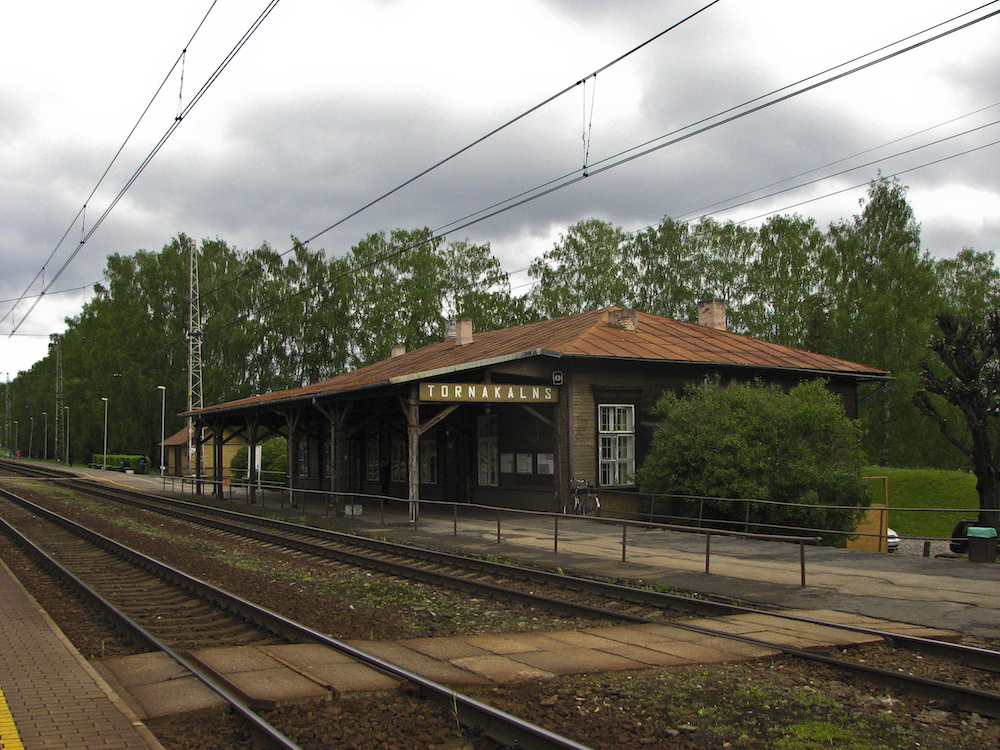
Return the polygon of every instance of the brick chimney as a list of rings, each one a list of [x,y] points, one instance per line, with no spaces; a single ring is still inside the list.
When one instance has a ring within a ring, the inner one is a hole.
[[[471,318],[462,318],[457,320],[456,339],[456,343],[459,347],[473,343],[473,324]]]
[[[471,318],[462,318],[457,320],[448,320],[446,324],[446,339],[455,339],[455,345],[460,346],[473,343],[473,326]]]
[[[698,302],[698,324],[718,330],[727,331],[727,312],[725,302],[717,298],[711,300]]]
[[[609,311],[608,316],[608,320],[609,324],[624,331],[633,331],[637,330],[638,320],[638,313],[635,309],[624,308]]]
[[[406,353],[406,349],[405,345],[401,344],[397,344],[392,346],[391,353],[391,358],[395,358],[401,356]]]

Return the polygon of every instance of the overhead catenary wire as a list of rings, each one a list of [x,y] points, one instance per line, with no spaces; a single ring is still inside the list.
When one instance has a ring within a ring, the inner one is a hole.
[[[722,0],[713,0],[705,5],[606,63],[594,71],[518,114],[469,143],[359,207],[307,238],[301,241],[301,245],[307,245],[322,236],[395,194],[429,174],[560,98],[577,87],[584,86],[588,80],[609,69],[709,9]],[[210,295],[239,280],[242,276],[238,275],[203,293],[203,296]],[[295,250],[294,246],[278,255],[282,258]]]
[[[184,46],[184,50],[173,63],[156,90],[95,184],[82,206],[58,241],[39,271],[25,289],[24,293],[0,319],[0,324],[9,317],[20,302],[26,298],[31,287],[41,276],[78,221],[81,223],[81,233],[80,246],[86,242],[86,213],[87,207],[145,118],[160,95],[190,46],[208,19],[218,0],[212,0],[211,4]]]
[[[993,0],[983,5],[872,51],[747,101],[604,158],[594,163],[584,176],[581,170],[573,170],[483,209],[466,215],[441,228],[453,227],[452,231],[468,226],[465,222],[480,214],[487,218],[497,214],[497,209],[509,203],[513,206],[523,205],[530,196],[541,197],[574,184],[589,176],[595,175],[702,134],[801,95],[939,40],[1000,14],[997,10],[869,61],[819,80],[815,79],[897,46],[995,4],[1000,0]],[[814,82],[801,88],[794,88],[810,81]]]
[[[270,0],[267,6],[199,89],[189,103],[170,125],[164,134],[127,181],[64,263],[27,312],[13,328],[12,333],[29,317],[42,298],[75,258],[85,244],[93,235],[153,159],[163,147],[185,118],[206,93],[275,8],[281,0]]]
[[[698,131],[686,135],[681,138],[666,143],[660,144],[652,148],[650,148],[640,153],[632,155],[628,159],[624,158],[612,163],[607,163],[608,159],[612,159],[616,157],[610,157],[597,163],[605,165],[599,170],[602,171],[613,168],[633,159],[667,146],[685,138],[691,137],[712,127],[716,127],[727,122],[737,119],[767,106],[770,106],[791,97],[812,89],[818,86],[832,81],[858,71],[882,61],[898,55],[922,45],[956,31],[995,15],[997,13],[992,13],[982,17],[969,22],[969,23],[955,29],[953,29],[935,37],[932,39],[924,40],[903,50],[899,50],[878,60],[869,62],[850,71],[845,72],[821,82],[815,84],[799,91],[794,92],[782,98],[766,103],[761,106],[727,119],[721,122],[715,123],[708,127]],[[465,228],[497,214],[523,204],[530,201],[561,188],[578,181],[578,178],[557,186],[554,188],[537,194],[522,200],[518,200],[502,210],[498,210],[487,213],[474,221],[469,221],[459,220],[448,225],[452,229],[449,231],[456,231],[459,229]],[[648,141],[627,151],[621,152],[615,156],[621,157],[630,153],[630,152],[648,145],[659,139],[654,139],[654,141]],[[386,260],[399,252],[405,252],[413,248],[406,248],[402,250],[383,256]],[[434,239],[436,239],[444,236],[440,230],[436,230]],[[987,3],[980,7],[976,10],[986,7],[995,3]],[[305,241],[307,242],[319,236],[322,232]],[[324,232],[338,225],[334,224],[327,228]],[[663,139],[668,137],[673,134],[668,134],[659,138]],[[956,17],[957,19],[969,14],[966,13]],[[517,197],[527,196],[527,193],[523,193]],[[501,206],[504,204],[496,204],[496,208]],[[372,262],[375,263],[379,262],[379,258]],[[738,107],[731,110],[727,110],[727,112],[738,109]],[[467,218],[477,216],[474,214]],[[515,199],[508,199],[508,202],[513,200]],[[758,101],[760,98],[751,101]],[[713,118],[706,118],[707,121]],[[546,184],[549,185],[554,183],[552,182]],[[419,245],[415,245],[414,247],[419,247]],[[863,58],[855,58],[859,60]],[[803,79],[807,81],[811,79]],[[784,89],[780,89],[777,91],[781,91]],[[970,13],[975,11],[969,11]],[[1000,14],[1000,11],[996,12]],[[937,28],[937,26],[931,28]],[[908,39],[913,37],[907,37]],[[739,106],[745,106],[744,104]],[[713,117],[719,117],[717,115]],[[675,133],[680,131],[674,131]],[[485,208],[484,211],[488,211]]]
[[[677,218],[702,215],[705,211],[716,208],[756,193],[828,168],[918,136],[981,113],[993,108],[1000,106],[1000,101],[909,134],[866,149],[799,173],[715,202],[680,214]]]
[[[700,134],[755,113],[919,48],[1000,14],[1000,10],[996,10],[939,33],[817,81],[815,79],[892,48],[960,19],[1000,1],[993,0],[983,5],[875,50],[810,76],[695,123],[620,152],[595,163],[596,168],[589,171],[589,177],[605,172]],[[588,178],[581,169],[574,171],[503,201],[432,230],[431,235],[423,240],[389,251],[332,277],[331,282],[400,256],[431,242],[442,240],[450,233],[463,230],[577,183]],[[280,302],[287,302],[312,290],[308,285],[280,298]],[[214,288],[214,292],[236,281],[232,279]],[[794,86],[811,81],[815,82],[801,88],[790,91]],[[763,102],[743,111],[737,111],[754,102]],[[770,100],[766,98],[782,92],[789,92]],[[716,122],[710,121],[725,114],[730,115]],[[687,133],[683,131],[699,125],[696,129]],[[665,138],[671,139],[662,143],[656,143]],[[672,138],[676,133],[684,133]]]

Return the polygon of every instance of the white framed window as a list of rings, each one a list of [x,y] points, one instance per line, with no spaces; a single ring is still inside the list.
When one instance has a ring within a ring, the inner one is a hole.
[[[602,486],[618,486],[634,484],[635,466],[635,435],[634,404],[601,404],[599,408],[599,481]]]
[[[390,473],[391,481],[398,482],[403,482],[407,481],[408,473],[408,445],[406,436],[397,431],[393,431],[391,440],[390,469]]]
[[[496,414],[484,414],[477,417],[478,467],[479,486],[499,486],[499,460],[498,419]]]
[[[367,432],[366,441],[366,481],[377,482],[381,480],[380,473],[380,446],[379,433],[377,428],[369,428]]]

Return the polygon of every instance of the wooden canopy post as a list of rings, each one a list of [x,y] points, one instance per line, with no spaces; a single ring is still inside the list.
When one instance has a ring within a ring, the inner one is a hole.
[[[418,386],[414,382],[411,386],[411,394],[406,406],[408,446],[408,482],[409,522],[414,524],[418,521],[419,513],[418,501],[419,497],[419,443],[420,435]]]
[[[259,470],[256,459],[257,433],[258,416],[254,416],[245,418],[245,426],[248,438],[247,477],[248,503],[252,504],[256,504],[256,480]]]

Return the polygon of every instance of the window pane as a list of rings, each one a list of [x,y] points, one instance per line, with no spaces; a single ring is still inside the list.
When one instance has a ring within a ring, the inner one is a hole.
[[[609,486],[634,484],[635,463],[634,454],[634,404],[617,404],[615,405],[599,405],[599,480],[601,485]]]

